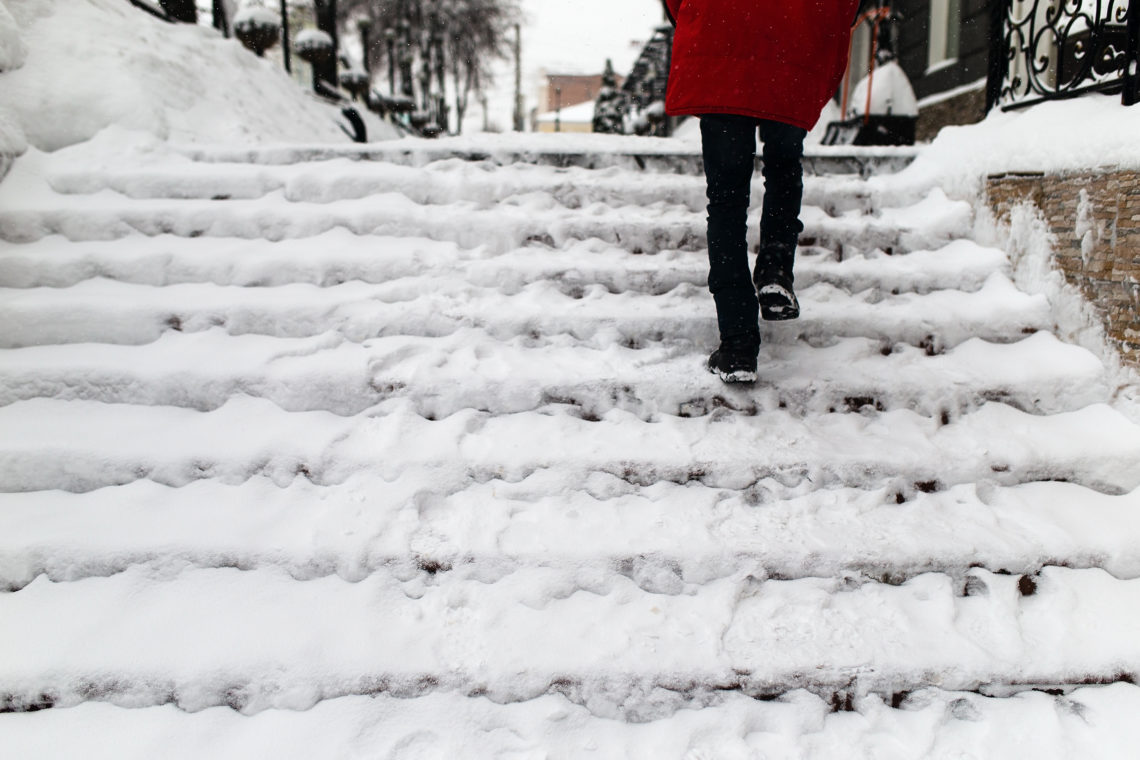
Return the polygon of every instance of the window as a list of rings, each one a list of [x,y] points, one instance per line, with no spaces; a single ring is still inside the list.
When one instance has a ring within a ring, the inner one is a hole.
[[[928,73],[954,63],[958,60],[961,25],[960,0],[931,0],[930,34],[929,43]]]

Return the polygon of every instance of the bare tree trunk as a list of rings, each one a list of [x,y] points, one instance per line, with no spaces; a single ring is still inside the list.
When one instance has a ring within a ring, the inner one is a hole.
[[[291,62],[291,58],[289,16],[287,4],[287,0],[280,0],[281,28],[283,59],[286,72],[292,73]]]
[[[451,72],[455,94],[456,130],[457,134],[462,133],[462,126],[467,104],[466,100],[467,96],[461,85],[460,78],[460,62],[457,56],[453,56],[451,63]]]
[[[398,55],[398,64],[401,94],[410,99],[414,98],[412,39],[411,15],[410,0],[401,0],[398,6],[399,24]]]
[[[521,87],[521,26],[515,23],[514,28],[515,35],[514,52],[515,74],[515,92],[514,131],[524,131],[525,126],[524,121],[524,112],[523,99]]]
[[[222,33],[226,38],[230,37],[229,21],[228,20],[224,0],[212,0],[212,5],[213,27]]]
[[[334,87],[338,84],[337,72],[339,45],[337,29],[337,0],[315,0],[315,9],[317,28],[331,36],[333,44],[331,54],[323,61],[315,66],[316,74],[323,80]]]
[[[449,127],[448,111],[446,97],[446,87],[445,50],[443,36],[442,22],[437,12],[432,13],[432,42],[434,73],[436,90],[434,107],[436,111],[436,120],[440,127],[446,131]]]

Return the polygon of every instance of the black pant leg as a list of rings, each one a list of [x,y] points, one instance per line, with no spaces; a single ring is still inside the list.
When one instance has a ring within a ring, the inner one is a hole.
[[[757,263],[757,272],[774,269],[792,278],[795,248],[803,226],[799,218],[801,210],[803,190],[803,142],[807,132],[801,128],[778,122],[765,120],[760,123],[760,132],[763,143],[763,173],[765,190],[762,209],[760,254]]]
[[[755,137],[758,120],[745,116],[713,114],[701,116],[702,148],[708,200],[708,244],[710,271],[708,285],[715,301],[721,340],[759,343],[758,317],[759,308],[747,260],[747,218],[756,147]]]

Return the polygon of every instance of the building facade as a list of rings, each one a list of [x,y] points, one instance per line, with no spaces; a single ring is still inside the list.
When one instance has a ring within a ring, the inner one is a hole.
[[[893,11],[893,20],[880,25],[878,45],[893,51],[912,85],[919,102],[919,115],[916,133],[916,140],[929,140],[945,125],[973,123],[981,120],[986,112],[986,89],[992,43],[990,32],[993,0],[895,0],[881,3]],[[855,30],[852,43],[851,81],[855,82],[867,74],[873,35],[872,23],[864,23]]]

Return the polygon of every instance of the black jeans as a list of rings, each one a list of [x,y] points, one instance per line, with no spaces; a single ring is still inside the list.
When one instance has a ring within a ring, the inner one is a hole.
[[[704,167],[707,182],[708,210],[709,288],[715,300],[721,341],[759,342],[759,307],[747,257],[747,217],[756,149],[756,132],[758,127],[763,143],[763,162],[764,192],[757,277],[778,271],[791,280],[796,243],[803,226],[799,219],[803,189],[802,155],[805,130],[787,124],[737,115],[712,114],[700,116]]]

